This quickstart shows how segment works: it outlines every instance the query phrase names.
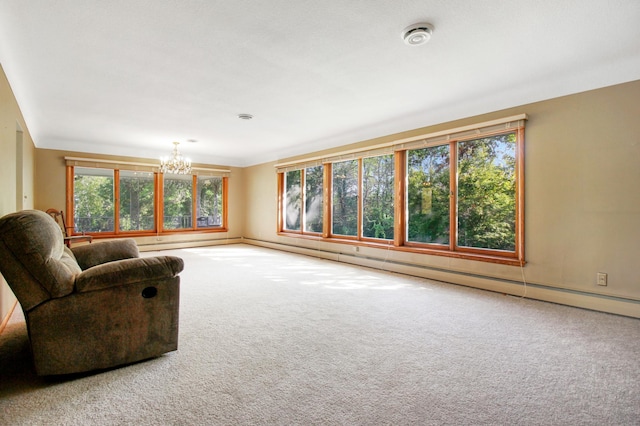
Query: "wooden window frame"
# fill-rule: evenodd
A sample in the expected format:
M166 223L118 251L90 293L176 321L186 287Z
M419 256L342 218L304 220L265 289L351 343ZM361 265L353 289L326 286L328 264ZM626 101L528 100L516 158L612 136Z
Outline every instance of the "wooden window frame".
M492 132L464 139L450 141L448 144L450 157L449 178L450 185L449 214L449 227L450 231L448 248L445 250L442 245L404 241L402 246L411 251L462 258L471 258L475 260L484 260L497 263L504 263L518 265L524 264L524 181L523 169L524 165L523 151L524 137L524 128L522 127L508 132ZM458 193L457 182L458 152L458 143L500 135L514 132L516 136L515 151L515 177L516 181L515 202L515 216L514 220L515 228L514 236L515 240L515 249L511 251L461 246L458 245L458 224L457 199ZM401 205L406 213L406 179L402 179L400 193L402 200ZM406 235L406 222L403 222L403 236ZM408 150L404 150L405 155ZM406 168L406 158L404 162Z
M323 165L323 229L321 232L305 231L306 219L306 200L307 196L306 183L306 170L311 167L303 167L278 174L277 182L278 188L277 228L279 233L290 235L300 235L316 237L327 237L329 232L325 218L327 214L327 195L325 190L327 178L327 165ZM300 187L301 195L299 203L300 213L301 217L299 230L290 230L285 228L285 212L286 192L285 188L286 182L286 172L300 170L301 174L300 179Z
M408 217L406 202L407 168L406 164L407 152L411 149L416 149L416 142L420 137L400 141L359 151L350 151L336 154L334 159L325 159L311 158L300 162L322 161L324 165L324 213L323 232L321 236L289 231L283 229L284 172L278 168L291 167L287 162L277 166L278 200L277 234L283 236L292 236L317 239L329 242L389 249L403 252L424 254L518 266L525 265L524 204L525 196L524 151L526 114L481 124L492 130L472 132L472 125L450 131L466 132L465 137L447 138L445 132L424 136L426 141L430 137L438 137L444 140L426 146L448 145L450 152L450 210L450 233L449 244L444 246L407 241L406 224ZM512 132L516 135L515 150L515 246L513 251L458 246L456 201L457 193L457 143L479 139ZM394 197L394 240L381 240L362 237L362 158L369 156L372 149L385 148L393 146L395 168ZM351 236L335 235L331 232L333 206L332 163L346 160L341 154L348 155L359 160L358 173L358 236ZM506 129L501 127L501 123L510 123ZM512 126L510 121L516 121L521 124ZM301 220L301 231L305 228Z
M124 231L119 229L120 173L120 169L111 167L94 167L96 168L111 169L114 173L114 232L87 232L86 235L91 235L95 238L108 238L179 234L228 232L228 176L216 176L222 178L222 223L220 227L206 228L197 228L197 174L192 174L192 227L185 229L167 230L163 229L164 203L164 192L163 188L164 174L157 172L153 172L154 176L154 230ZM66 197L65 208L68 213L65 217L68 227L74 227L74 186L75 166L67 164L66 169ZM79 235L73 228L73 235ZM83 164L82 168L92 168Z

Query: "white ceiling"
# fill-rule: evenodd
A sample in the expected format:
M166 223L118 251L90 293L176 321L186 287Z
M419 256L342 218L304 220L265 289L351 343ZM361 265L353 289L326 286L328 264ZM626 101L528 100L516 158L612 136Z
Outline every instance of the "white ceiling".
M640 79L640 0L216 0L0 0L0 59L37 147L150 158L170 153L173 140L181 142L181 151L196 162L232 166L246 166L609 85ZM427 45L411 47L404 44L400 34L407 25L427 21L435 26L433 37ZM251 121L237 119L242 112L255 115Z

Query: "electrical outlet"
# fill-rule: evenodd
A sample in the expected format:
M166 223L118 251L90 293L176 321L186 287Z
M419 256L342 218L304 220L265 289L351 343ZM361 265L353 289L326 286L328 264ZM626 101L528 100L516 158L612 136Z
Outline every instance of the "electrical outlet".
M597 275L597 284L600 286L607 286L607 274L605 273L598 272Z

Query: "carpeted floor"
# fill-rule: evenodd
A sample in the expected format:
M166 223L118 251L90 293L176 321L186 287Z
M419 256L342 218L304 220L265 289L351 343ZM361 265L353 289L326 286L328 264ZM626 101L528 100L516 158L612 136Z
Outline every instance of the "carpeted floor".
M0 424L31 425L417 425L640 425L640 320L535 301L243 245L166 251L184 258L186 266L182 276L179 350L152 360L104 372L53 380L38 378L32 373L24 321L17 312L0 338Z

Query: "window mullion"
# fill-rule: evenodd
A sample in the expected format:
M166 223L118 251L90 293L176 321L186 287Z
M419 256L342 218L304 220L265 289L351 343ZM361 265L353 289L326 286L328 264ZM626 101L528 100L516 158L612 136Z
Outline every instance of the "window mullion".
M284 188L284 183L285 171L277 174L277 192L278 196L277 201L277 216L276 214L277 228L278 232L282 232L285 230L284 227L283 213L284 209L283 206L285 197L284 196L285 191Z
M357 205L357 239L361 240L363 236L363 215L364 211L363 192L363 182L364 176L363 163L363 159L359 157L358 162L358 182Z
M394 207L394 246L399 247L403 245L407 238L406 234L407 230L406 222L407 218L406 211L406 200L405 193L407 176L406 178L407 169L406 164L407 158L406 151L395 151L394 156L395 161L394 168L395 204Z
M193 174L192 177L192 225L191 229L196 231L197 227L197 213L198 196L197 179L197 175Z
M224 176L222 179L222 226L226 231L228 228L228 177Z
M120 212L120 173L119 169L114 169L114 233L118 235L120 228L119 224Z
M516 220L515 224L516 228L515 239L515 249L517 258L521 263L521 267L524 260L524 202L525 198L524 191L525 186L524 181L525 177L524 172L524 127L520 127L517 131L516 148L515 156L516 160L515 168L516 178Z
M158 202L157 203L156 209L157 232L160 232L164 230L164 174L161 173L157 173L157 198Z
M63 224L68 227L72 227L72 233L76 233L74 221L75 214L74 195L75 191L74 184L74 177L75 173L74 166L66 166L66 194L65 207L67 214L65 218L67 223Z
M300 214L301 218L300 223L300 229L299 234L305 234L306 212L306 197L307 195L305 179L306 181L306 169L301 169L300 186L301 195L300 200Z
M457 187L458 182L457 179L457 172L458 158L457 141L451 141L449 144L450 173L449 204L450 224L449 251L455 251L457 247L458 230Z
M158 218L159 212L158 212L160 204L159 191L160 187L159 186L159 178L160 174L157 172L153 172L154 186L154 207L153 205L154 224L153 231L158 233L159 229L159 225Z
M323 225L323 232L322 234L323 238L329 238L331 234L331 226L333 218L332 213L332 163L328 163L324 165L323 172L323 198L324 196L323 205L324 210L323 214L324 216Z

